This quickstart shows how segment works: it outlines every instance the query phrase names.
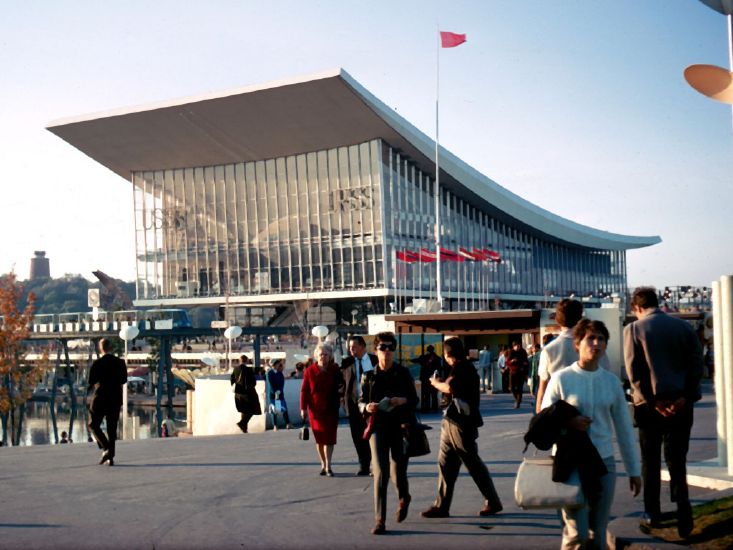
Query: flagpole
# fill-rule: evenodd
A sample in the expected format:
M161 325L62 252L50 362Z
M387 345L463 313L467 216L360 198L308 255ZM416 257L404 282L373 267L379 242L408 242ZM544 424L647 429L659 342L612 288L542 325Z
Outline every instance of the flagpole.
M440 241L440 188L439 165L439 61L441 42L440 29L438 24L437 32L436 55L436 114L435 126L436 130L435 141L435 222L436 262L436 287L437 291L436 296L439 312L443 312L442 289L441 264Z

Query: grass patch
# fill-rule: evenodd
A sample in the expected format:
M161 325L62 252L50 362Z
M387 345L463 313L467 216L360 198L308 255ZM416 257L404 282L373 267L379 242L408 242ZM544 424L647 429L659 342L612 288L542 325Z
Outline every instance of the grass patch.
M721 550L733 548L733 496L712 501L693 507L694 528L689 538L684 540L678 536L676 514L664 514L659 528L645 530L651 535L666 542L685 544L695 549L706 550Z

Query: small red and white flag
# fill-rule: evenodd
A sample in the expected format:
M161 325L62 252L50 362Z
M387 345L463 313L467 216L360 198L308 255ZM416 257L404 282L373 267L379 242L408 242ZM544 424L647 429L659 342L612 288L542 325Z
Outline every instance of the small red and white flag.
M442 48L452 48L458 46L466 41L466 34L460 34L449 32L440 31L441 44Z

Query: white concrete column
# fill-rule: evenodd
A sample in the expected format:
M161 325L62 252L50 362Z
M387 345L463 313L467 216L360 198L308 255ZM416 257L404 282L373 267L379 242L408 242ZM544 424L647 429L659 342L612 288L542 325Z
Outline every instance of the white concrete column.
M733 476L733 384L730 384L733 380L733 275L721 276L720 283L722 334L722 355L723 359L721 363L723 374L721 391L726 405L725 412L725 438L728 474Z
M719 466L727 467L726 422L725 377L725 371L723 363L723 338L722 301L720 281L712 281L713 326L714 360L714 377L716 408L717 457Z

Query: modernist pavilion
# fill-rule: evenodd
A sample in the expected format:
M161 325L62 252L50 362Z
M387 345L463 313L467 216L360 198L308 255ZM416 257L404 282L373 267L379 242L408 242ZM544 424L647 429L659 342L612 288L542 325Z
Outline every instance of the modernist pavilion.
M573 294L593 303L626 290L626 250L657 244L660 238L618 235L583 226L544 210L506 190L444 149L440 149L440 263L435 261L435 143L365 89L342 69L293 80L53 122L49 130L133 184L136 240L137 305L185 306L227 304L229 315L241 323L285 323L308 308L349 324L364 322L365 314L435 310L437 267L441 269L442 310L458 311L538 306L553 298Z

